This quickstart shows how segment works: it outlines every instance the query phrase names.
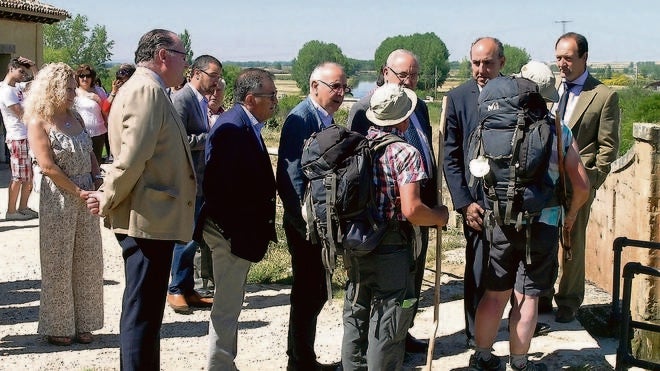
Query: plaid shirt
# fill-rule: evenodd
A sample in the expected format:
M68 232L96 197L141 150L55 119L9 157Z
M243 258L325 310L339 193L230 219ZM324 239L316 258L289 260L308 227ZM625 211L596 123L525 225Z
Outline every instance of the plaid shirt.
M424 170L420 153L411 145L405 142L398 142L388 145L385 149L380 151L380 156L375 158L373 166L374 176L374 183L376 187L376 203L381 220L406 220L401 211L401 203L399 191L399 187L406 184L418 182L428 178ZM380 138L390 133L404 138L403 132L393 127L376 128L371 126L366 137L371 140Z

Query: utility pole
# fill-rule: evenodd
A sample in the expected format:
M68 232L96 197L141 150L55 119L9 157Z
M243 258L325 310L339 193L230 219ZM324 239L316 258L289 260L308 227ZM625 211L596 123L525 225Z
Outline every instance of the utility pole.
M555 21L555 23L561 23L562 25L562 34L565 34L566 32L566 23L569 23L573 21L571 20L557 20L559 21Z

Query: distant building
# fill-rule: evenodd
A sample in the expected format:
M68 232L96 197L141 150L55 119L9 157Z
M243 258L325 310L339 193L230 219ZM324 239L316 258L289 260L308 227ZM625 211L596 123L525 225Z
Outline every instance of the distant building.
M7 71L7 65L10 59L15 57L24 56L36 62L39 67L43 64L43 24L51 24L69 18L70 14L65 10L34 0L0 0L0 76L4 76Z

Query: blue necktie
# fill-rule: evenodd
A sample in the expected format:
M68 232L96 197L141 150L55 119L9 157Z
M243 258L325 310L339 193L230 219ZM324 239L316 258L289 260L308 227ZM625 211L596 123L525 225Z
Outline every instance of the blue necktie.
M423 146L420 138L415 127L411 122L408 128L404 134L406 141L414 147L420 152L425 172L428 174L427 163Z
M570 94L570 90L577 84L566 82L564 82L564 90L559 102L558 106L558 110L557 113L562 120L564 119L566 109L568 100Z

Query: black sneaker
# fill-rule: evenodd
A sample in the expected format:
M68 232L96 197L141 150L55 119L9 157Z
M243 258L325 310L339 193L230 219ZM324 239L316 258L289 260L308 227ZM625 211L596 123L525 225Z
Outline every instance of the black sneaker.
M547 371L548 369L546 365L542 363L535 363L531 361L528 360L526 364L523 368L519 368L512 364L507 364L507 371Z
M501 369L501 362L498 356L492 355L490 359L486 361L481 359L477 358L476 354L473 354L470 358L468 369L468 371L475 371L490 370L495 371Z

